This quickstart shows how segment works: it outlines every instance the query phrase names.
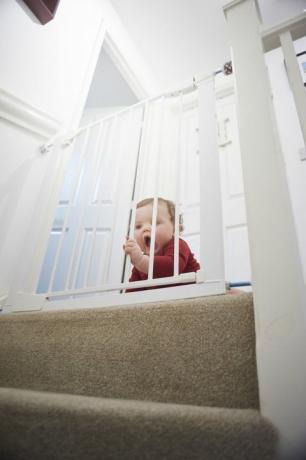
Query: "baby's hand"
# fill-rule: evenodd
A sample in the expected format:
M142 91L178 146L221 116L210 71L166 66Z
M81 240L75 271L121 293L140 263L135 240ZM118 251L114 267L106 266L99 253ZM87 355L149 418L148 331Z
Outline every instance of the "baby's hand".
M127 241L126 242L123 246L125 253L129 255L133 264L134 265L138 265L141 260L143 257L143 253L141 249L135 240L131 238L127 237Z

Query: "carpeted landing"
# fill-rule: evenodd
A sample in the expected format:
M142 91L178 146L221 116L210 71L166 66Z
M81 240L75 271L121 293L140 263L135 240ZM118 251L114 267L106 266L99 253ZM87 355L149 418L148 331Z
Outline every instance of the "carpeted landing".
M81 460L138 460L194 460L198 459L273 460L278 436L271 424L260 415L256 367L254 322L252 298L250 294L201 298L133 306L44 313L12 314L0 316L0 460L72 459Z

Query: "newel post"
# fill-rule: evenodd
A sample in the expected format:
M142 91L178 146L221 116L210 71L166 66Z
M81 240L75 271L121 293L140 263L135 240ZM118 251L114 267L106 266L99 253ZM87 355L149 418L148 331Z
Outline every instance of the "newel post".
M233 55L234 76L236 80L238 120L249 233L256 330L258 375L261 413L272 421L280 433L280 445L282 454L292 453L302 447L306 423L306 369L305 360L306 338L306 313L305 290L286 178L285 168L275 123L273 108L261 37L258 7L256 0L222 0L223 8L226 18Z

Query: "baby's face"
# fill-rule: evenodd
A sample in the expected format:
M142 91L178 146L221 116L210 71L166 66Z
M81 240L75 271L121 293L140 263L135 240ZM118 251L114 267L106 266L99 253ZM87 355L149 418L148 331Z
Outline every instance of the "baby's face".
M136 209L135 234L135 238L138 244L144 253L145 254L149 255L150 249L152 225L152 221L153 203ZM174 233L174 229L166 203L159 203L158 206L156 227L155 248L155 254L158 254L162 249L172 238Z

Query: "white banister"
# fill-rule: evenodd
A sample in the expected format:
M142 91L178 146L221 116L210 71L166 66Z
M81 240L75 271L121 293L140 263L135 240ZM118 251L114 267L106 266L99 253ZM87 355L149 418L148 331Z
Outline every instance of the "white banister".
M280 40L282 47L288 77L291 88L295 102L296 107L304 140L304 144L306 148L306 93L304 85L300 71L290 31L288 30L280 34ZM305 25L305 36L306 34L306 23Z
M261 412L273 422L280 432L282 451L292 452L304 438L306 422L306 368L304 362L304 352L306 348L305 309L305 287L303 283L302 272L286 180L285 167L276 130L271 95L260 32L260 25L255 0L242 0L233 5L229 4L224 7L231 44L233 49L234 75L236 80L238 119L247 213L249 234L255 314L257 349L257 363Z

